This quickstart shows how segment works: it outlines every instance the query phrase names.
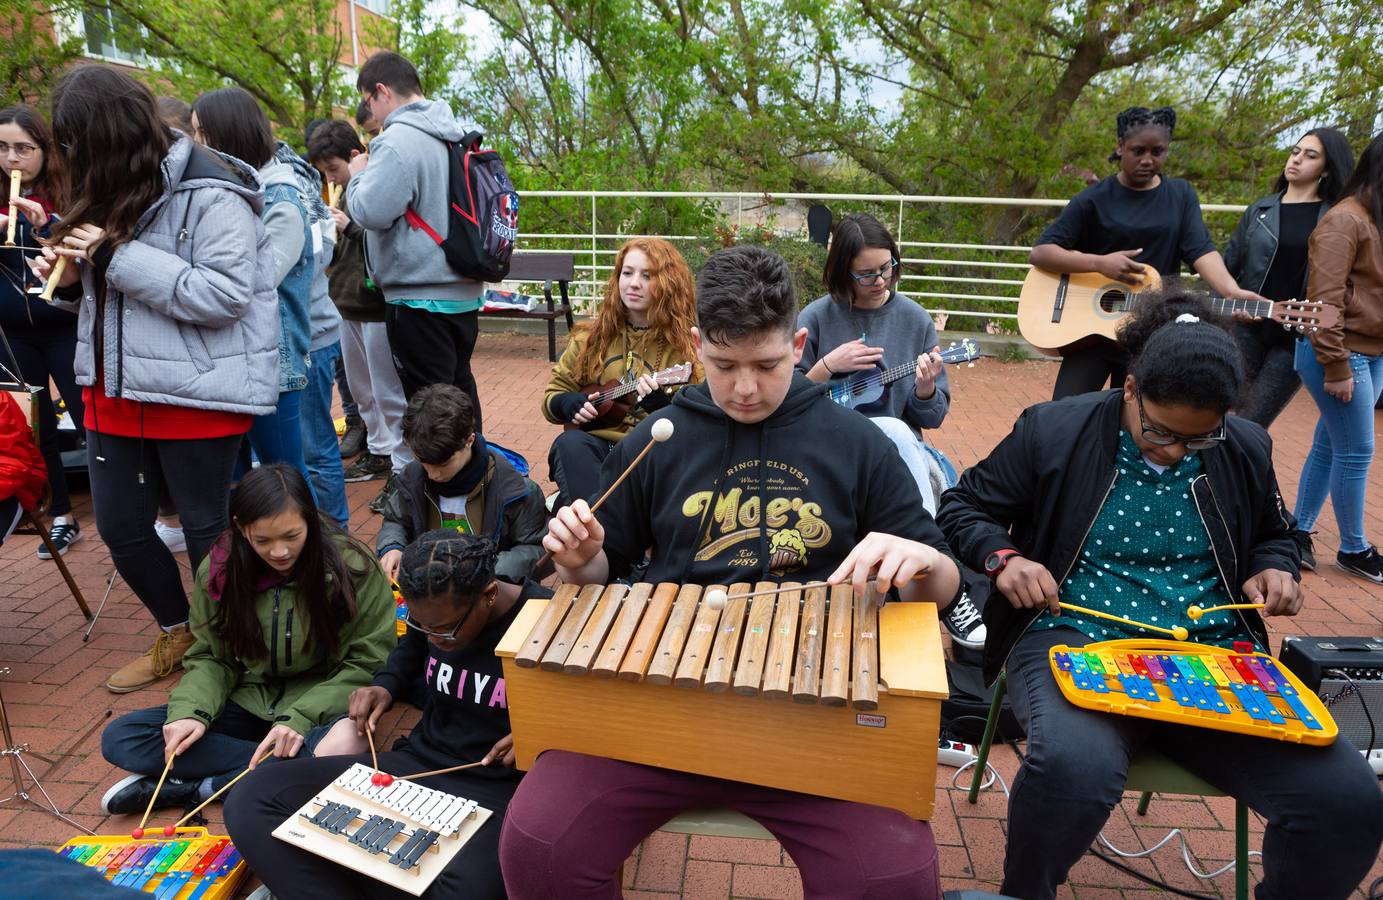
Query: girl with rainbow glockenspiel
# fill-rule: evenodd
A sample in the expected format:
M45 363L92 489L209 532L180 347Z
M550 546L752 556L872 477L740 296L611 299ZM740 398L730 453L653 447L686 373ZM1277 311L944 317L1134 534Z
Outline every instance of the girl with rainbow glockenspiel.
M232 523L198 571L190 610L194 641L184 660L186 674L165 705L136 711L114 720L102 734L102 753L109 762L133 773L110 788L101 801L105 813L140 813L207 800L271 752L278 758L360 752L366 743L342 718L353 690L367 683L395 643L394 602L387 581L367 550L319 516L305 479L295 468L279 464L258 467L242 478L229 506Z
M1272 465L1271 443L1261 426L1227 414L1239 397L1243 368L1235 343L1223 328L1176 310L1196 301L1183 295L1140 305L1130 332L1142 346L1122 387L1029 408L990 456L969 470L944 498L937 519L960 560L989 572L1000 595L991 600L984 672L991 681L1006 669L1009 696L1028 737L1027 755L1011 791L1003 895L1049 899L1093 841L1122 795L1130 759L1144 747L1155 748L1192 773L1248 805L1267 820L1260 898L1349 897L1373 863L1383 838L1383 796L1367 763L1345 740L1314 746L1083 708L1064 696L1052 666L1080 667L1108 639L1146 639L1164 655L1209 644L1187 660L1264 665L1247 651L1270 652L1263 616L1295 615L1302 603L1293 520L1281 501ZM1148 672L1136 671L1146 658L1110 653L1095 663L1134 666L1124 685L1132 692L1166 680L1179 690L1183 682L1159 670L1159 655ZM1261 680L1239 668L1243 680L1256 686Z

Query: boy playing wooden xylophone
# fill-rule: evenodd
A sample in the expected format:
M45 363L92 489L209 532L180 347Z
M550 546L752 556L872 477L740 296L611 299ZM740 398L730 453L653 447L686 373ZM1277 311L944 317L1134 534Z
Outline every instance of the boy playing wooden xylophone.
M623 576L649 552L646 581L711 585L756 580L849 580L861 590L871 577L909 599L951 603L960 579L939 530L919 502L899 500L912 479L892 443L857 412L838 406L794 368L803 351L806 329L795 329L797 302L783 258L761 248L737 247L712 255L699 278L693 343L707 381L680 391L669 408L650 416L617 445L604 465L603 480L608 485L650 441L655 422L674 422L677 452L657 451L637 467L594 516L582 499L559 511L544 542L565 582L599 585ZM923 898L940 895L935 844L929 826L891 809L823 798L561 751L540 756L509 805L501 841L501 858L509 895L516 900L618 897L619 867L643 838L685 808L730 807L760 822L779 839L800 868L807 897L889 896Z
M1080 709L1062 697L1047 660L1050 647L1159 634L1058 608L1058 599L1161 628L1186 628L1192 641L1225 646L1245 641L1268 653L1268 631L1256 610L1221 611L1190 617L1187 609L1237 603L1241 593L1271 616L1296 614L1301 604L1294 525L1279 496L1267 433L1258 425L1226 414L1238 397L1243 372L1237 349L1227 332L1192 315L1180 315L1147 338L1121 388L1034 406L1023 413L1009 436L944 496L937 518L963 561L989 572L1002 596L986 606L985 674L991 681L1006 667L1010 698L1028 736L1027 754L1011 791L1003 895L1049 899L1093 841L1122 795L1129 761L1142 747L1154 747L1198 777L1241 800L1267 819L1260 898L1348 897L1368 871L1383 839L1383 799L1370 769L1346 740L1321 748Z

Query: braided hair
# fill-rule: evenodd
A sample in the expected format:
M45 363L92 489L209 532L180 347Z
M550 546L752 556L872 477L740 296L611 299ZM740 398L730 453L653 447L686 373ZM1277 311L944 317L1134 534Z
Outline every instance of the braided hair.
M1142 395L1158 404L1189 407L1224 414L1237 405L1243 381L1243 361L1233 338L1221 327L1189 314L1182 314L1171 322L1163 325L1149 336L1132 364L1131 372Z
M464 600L468 608L494 580L498 548L492 541L480 536L463 534L451 529L436 529L423 534L404 549L399 569L398 583L405 600L410 604L450 594L458 600Z
M1116 136L1118 141L1122 142L1128 134L1150 126L1158 126L1166 129L1170 138L1174 132L1177 119L1175 110L1170 105L1152 109L1140 106L1135 106L1124 109L1116 115ZM1116 151L1109 155L1109 161L1114 162L1119 160L1120 154Z

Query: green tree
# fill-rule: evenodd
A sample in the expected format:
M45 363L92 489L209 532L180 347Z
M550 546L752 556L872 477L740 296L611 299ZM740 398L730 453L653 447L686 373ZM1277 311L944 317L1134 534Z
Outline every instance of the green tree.
M54 16L66 10L63 5L39 7L21 0L0 0L0 106L20 102L44 101L53 82L68 64L79 56L82 50L79 39L58 40L51 25Z
M303 127L313 118L330 116L333 107L349 99L338 62L346 35L335 15L337 0L157 0L109 0L109 6L131 25L120 37L148 56L148 73L174 93L188 98L219 87L238 86L253 95L289 142L301 145Z

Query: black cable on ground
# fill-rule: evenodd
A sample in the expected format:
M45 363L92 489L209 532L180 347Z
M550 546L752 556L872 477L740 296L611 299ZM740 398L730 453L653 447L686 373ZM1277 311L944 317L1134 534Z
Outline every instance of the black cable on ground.
M1115 859L1100 852L1092 847L1088 852L1113 867L1139 880L1174 894L1196 900L1219 900L1218 896L1196 893L1183 890L1145 874Z

